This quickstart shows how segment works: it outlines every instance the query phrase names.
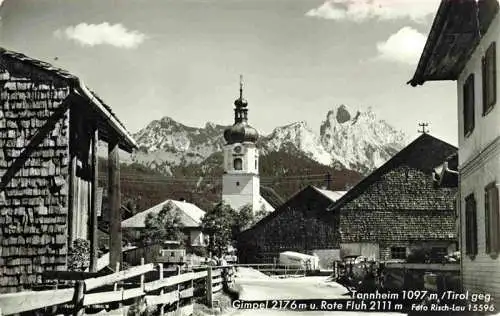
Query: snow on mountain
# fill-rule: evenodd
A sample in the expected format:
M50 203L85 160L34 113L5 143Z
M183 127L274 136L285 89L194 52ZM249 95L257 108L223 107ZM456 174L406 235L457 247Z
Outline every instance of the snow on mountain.
M265 155L268 152L284 150L285 151L295 150L304 154L308 157L324 165L332 165L332 155L324 149L318 136L304 121L301 121L281 127L275 128L271 134L261 138L260 143L261 154Z
M326 120L321 124L320 131L320 135L321 143L325 150L333 155L345 167L365 173L377 168L399 151L408 143L407 136L402 132L395 129L383 120L379 120L371 109L364 112L354 111L344 105L340 105L327 113Z
M153 121L137 133L133 135L139 145L140 150L132 154L131 159L133 161L164 172L170 173L171 168L175 166L201 163L213 153L221 150L225 142L223 136L224 126L209 123L203 128L189 127L177 122L169 117L165 117L160 120Z
M377 119L372 110L362 112L351 110L344 105L340 105L328 112L318 134L303 121L276 128L268 135L261 135L258 144L262 155L275 151L282 151L304 155L322 164L355 170L364 173L369 172L382 164L405 146L408 142L405 135L401 132L396 130L384 121ZM167 116L159 120L154 121L134 135L141 149L130 156L131 160L166 173L171 173L171 168L177 166L184 166L201 163L213 153L221 151L225 142L223 136L224 126L209 123L203 128L189 127L179 123Z

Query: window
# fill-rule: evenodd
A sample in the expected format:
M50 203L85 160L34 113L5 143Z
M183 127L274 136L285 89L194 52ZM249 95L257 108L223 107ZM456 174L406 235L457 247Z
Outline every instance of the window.
M496 44L497 43L493 42L486 51L485 55L482 60L482 79L483 101L483 115L485 115L495 106L496 102Z
M233 163L235 171L236 170L242 170L242 160L241 158L238 158L234 159Z
M406 259L406 247L391 247L391 258L394 259Z
M467 255L473 259L477 254L477 229L476 202L473 193L465 198L465 225L466 243L466 247L465 251Z
M498 188L494 182L485 187L485 249L486 253L491 255L492 257L496 257L500 251L500 224L499 193Z
M474 119L475 121L474 112L475 101L474 90L474 74L470 74L466 80L463 87L463 112L464 130L464 134L466 137L470 135L474 129Z

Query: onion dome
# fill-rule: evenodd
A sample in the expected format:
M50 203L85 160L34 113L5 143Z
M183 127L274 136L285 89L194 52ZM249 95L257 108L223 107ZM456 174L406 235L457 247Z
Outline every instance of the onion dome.
M252 127L245 122L239 122L241 123L236 123L232 126L228 128L224 131L224 137L228 144L240 143L247 142L256 142L258 139L258 132Z
M235 109L234 108L235 116L235 123L224 131L224 137L227 143L228 144L248 142L256 142L259 136L257 130L250 126L247 121L248 119L248 111L247 107L248 105L247 101L243 97L243 85L242 78L240 75L240 95L238 99L234 101Z

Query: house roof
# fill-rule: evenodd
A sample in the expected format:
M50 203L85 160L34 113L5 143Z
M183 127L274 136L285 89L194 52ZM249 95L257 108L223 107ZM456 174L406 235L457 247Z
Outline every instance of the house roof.
M119 136L119 144L120 148L129 152L138 147L131 135L126 129L123 124L112 111L110 106L104 103L95 92L88 89L81 79L65 70L39 60L31 58L23 54L5 49L0 47L0 66L5 68L12 75L39 81L49 80L57 86L62 86L66 85L71 87L73 94L77 96L92 108L98 116L99 120L97 120L100 137L104 141L109 142L111 137L110 132L111 130Z
M263 198L275 209L277 208L285 202L283 198L277 194L275 190L269 187L260 185L260 194L262 198Z
M420 170L431 175L436 167L443 163L445 159L458 150L455 146L451 145L428 134L424 133L390 159L384 164L362 180L347 192L328 208L331 210L337 209L359 196L371 185L380 179L382 176L401 165Z
M294 194L286 201L280 205L276 209L251 227L246 230L242 232L242 234L248 232L261 225L264 224L270 220L289 210L289 206L292 202L294 200L298 198L302 195L308 191L317 192L319 196L321 196L333 203L345 193L345 191L334 191L319 189L313 185L309 185L304 188L298 191Z
M315 189L333 202L334 202L340 199L347 191L333 191L324 189L320 189L316 187L314 187Z
M352 210L340 212L340 227L339 231L342 242L379 241L411 241L434 240L452 240L457 237L456 228L455 214L453 210L445 211L438 211L416 210L412 211L404 210L396 212L392 211L374 210L361 210L353 211Z
M180 201L174 200L169 199L135 215L128 219L122 221L122 227L127 228L145 228L145 221L149 213L150 214L158 214L162 210L165 205L171 205L176 209L180 211L181 219L182 224L186 227L200 227L202 218L206 213L195 205L184 201Z
M420 85L427 81L448 80L456 80L474 51L480 40L480 36L483 36L486 32L493 19L497 14L499 5L497 0L477 0L441 0L441 2L436 15L426 43L413 78L408 83L413 86Z

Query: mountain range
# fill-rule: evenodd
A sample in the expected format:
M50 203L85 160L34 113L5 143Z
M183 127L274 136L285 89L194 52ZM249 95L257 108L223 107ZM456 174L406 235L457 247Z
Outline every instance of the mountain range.
M305 121L296 122L285 126L277 127L268 135L261 135L257 143L262 158L274 152L279 152L306 157L322 165L332 167L338 170L346 169L353 170L365 175L378 167L400 150L409 142L406 135L393 127L383 120L377 118L374 112L370 109L363 111L355 111L344 105L339 105L330 110L319 127L319 132L315 132ZM205 161L215 154L221 152L225 143L222 132L228 127L208 122L204 127L190 127L176 121L168 116L159 120L155 120L133 135L139 145L139 149L130 156L131 161L167 175L173 175L178 167L202 168Z

